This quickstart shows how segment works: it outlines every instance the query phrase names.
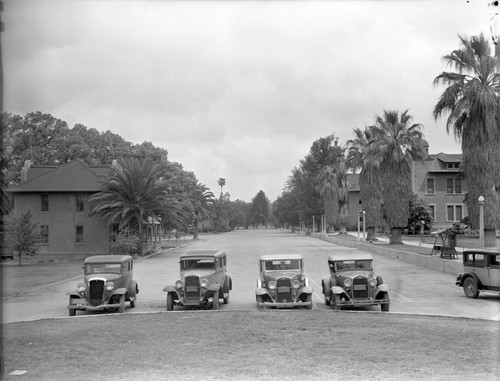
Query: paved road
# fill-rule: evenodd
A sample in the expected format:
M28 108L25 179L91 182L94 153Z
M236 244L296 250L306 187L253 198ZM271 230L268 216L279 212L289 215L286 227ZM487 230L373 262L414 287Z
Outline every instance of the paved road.
M305 270L311 279L314 290L314 309L329 311L331 307L326 306L321 291L321 279L328 275L327 259L332 253L361 252L356 249L339 246L307 236L299 235L272 229L240 230L225 234L204 236L202 240L191 243L184 247L162 252L156 255L137 261L134 270L134 277L138 282L140 290L136 308L127 308L125 313L148 312L165 312L165 294L162 290L165 285L172 284L179 278L178 257L187 250L196 249L224 249L228 254L228 267L233 283L229 304L220 306L221 310L247 310L256 308L255 297L255 290L258 273L257 263L260 255L275 253L301 253L305 259ZM401 313L443 315L485 319L500 321L500 295L496 293L481 292L479 299L467 299L462 289L454 285L455 276L411 265L373 254L375 270L390 287L391 313ZM3 305L3 323L68 316L66 291L75 288L80 278L61 282L25 295L4 300ZM379 307L363 307L355 310L368 311L379 311ZM88 313L77 312L79 317Z

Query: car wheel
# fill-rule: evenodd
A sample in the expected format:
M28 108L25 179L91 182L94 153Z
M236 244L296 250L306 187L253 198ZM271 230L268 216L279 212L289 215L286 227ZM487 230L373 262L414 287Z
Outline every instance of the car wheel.
M311 310L312 310L313 305L312 304L312 295L308 295L306 299L306 302L311 302L311 304L305 307L306 309Z
M229 294L226 294L228 295L223 298L223 302L224 304L228 304L229 302Z
M465 295L470 298L477 298L479 294L477 280L472 277L468 277L464 280L463 285L463 287Z
M377 285L383 284L383 280L382 276L378 276L376 277L377 283Z
M69 309L69 316L75 316L76 314L76 309ZM73 299L71 296L69 299L69 305L75 304L73 303Z
M131 298L130 302L130 306L131 308L135 308L135 297L133 301Z
M256 298L257 304L257 308L259 309L263 308L260 304L264 303L263 302L263 300L262 296L257 296Z
M220 292L216 291L213 296L213 302L212 309L214 310L218 310L219 308L219 293Z
M325 294L325 303L328 307L330 304L330 297L327 297Z
M340 296L338 295L334 295L333 300L332 298L331 302L333 305L333 310L338 311L342 310L341 309L340 300Z
M173 294L171 293L167 293L166 304L167 311L173 311L174 309L174 301Z
M121 295L119 300L119 304L120 304L118 308L118 312L121 313L123 313L125 309L125 295Z

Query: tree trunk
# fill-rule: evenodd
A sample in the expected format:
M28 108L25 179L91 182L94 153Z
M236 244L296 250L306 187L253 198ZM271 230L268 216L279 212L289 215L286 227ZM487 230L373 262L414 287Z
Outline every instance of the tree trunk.
M484 236L485 248L494 248L497 246L496 237L496 230L494 229L484 229Z
M344 224L340 224L339 229L339 234L347 234L346 225Z
M377 240L376 235L376 228L372 226L368 226L370 227L367 227L367 235L366 240L369 241L373 241Z
M398 227L393 227L392 229L392 233L390 236L390 244L402 244L402 228Z
M193 240L198 240L198 217L196 217L193 223Z

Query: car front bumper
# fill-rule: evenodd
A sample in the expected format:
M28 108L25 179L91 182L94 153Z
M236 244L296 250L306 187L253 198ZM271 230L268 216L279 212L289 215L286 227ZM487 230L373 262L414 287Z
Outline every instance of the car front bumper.
M267 307L286 308L303 307L312 306L314 302L310 301L307 301L309 302L264 302L258 303L259 308L260 307Z
M337 301L338 305L343 306L368 306L375 305L390 304L390 299L372 299L360 300L352 299L350 300L342 300L338 302Z
M120 303L108 304L102 304L97 306L93 306L84 301L84 302L72 304L67 306L69 310L91 311L101 311L111 309L116 309L120 307Z

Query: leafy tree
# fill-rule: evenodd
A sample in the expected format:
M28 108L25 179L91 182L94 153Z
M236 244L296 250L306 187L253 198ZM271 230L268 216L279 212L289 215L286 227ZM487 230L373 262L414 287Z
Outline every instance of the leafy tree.
M355 171L360 169L359 177L360 191L360 197L362 204L363 211L365 211L365 220L367 228L367 240L372 240L376 239L376 228L381 225L382 217L381 204L382 202L381 179L378 162L371 160L370 148L370 144L372 140L372 129L366 127L363 131L357 127L354 131L355 138L348 141L349 148L347 159L347 166Z
M168 182L159 181L162 175L162 166L148 159L144 160L133 158L125 158L120 161L123 170L114 169L114 173L103 185L103 190L91 196L89 200L90 215L97 215L107 220L109 224L118 223L120 228L137 223L139 237L143 238L143 225L149 217L173 220L181 225L185 217L180 203L176 195L172 194ZM140 255L144 254L140 245Z
M140 238L131 228L127 227L119 231L111 233L110 239L110 243L109 248L110 254L121 255L134 255L140 253L141 243Z
M370 159L379 164L382 183L382 188L387 222L392 231L390 243L397 244L402 244L402 229L407 226L409 215L409 203L412 192L411 185L411 161L425 157L426 151L420 124L411 124L412 118L407 109L400 115L398 111L385 110L383 116L375 116L376 125L371 127L373 136L370 146Z
M229 206L228 221L230 229L232 230L241 226L247 229L250 223L250 215L251 203L246 202L238 199L238 200L230 202Z
M229 221L230 203L229 196L227 193L226 196L222 196L222 194L220 198L214 200L212 220L214 224L214 231L215 233L227 231L229 230Z
M250 212L250 220L256 229L259 225L259 224L263 224L267 229L267 225L269 213L269 201L264 193L261 189L252 200Z
M31 210L28 210L19 215L11 215L7 218L5 230L6 240L6 246L12 248L15 253L17 253L19 261L19 266L21 263L21 259L23 255L34 256L37 251L37 243L39 239L39 236L37 232L38 223L32 222L32 217Z
M453 130L456 139L461 141L463 156L463 168L464 176L467 180L469 197L468 202L468 211L471 227L476 230L479 226L479 195L485 198L484 211L485 247L496 246L495 229L500 227L500 203L499 199L500 179L500 45L495 45L493 52L486 36L482 35L469 37L459 36L461 47L444 56L443 60L456 71L443 72L434 79L434 85L440 84L447 86L434 108L434 115L436 119L445 113L449 113L446 124L447 131Z
M433 222L431 211L428 204L424 201L418 198L416 194L412 194L410 198L410 204L409 206L410 216L408 220L408 229L414 232L419 233L422 225L422 220L424 225L424 231L428 231L431 229Z
M226 182L227 181L223 178L219 178L218 183L221 189L220 196L222 199L223 190L224 185L225 187Z
M194 189L191 194L190 200L191 200L194 217L193 223L194 229L193 240L198 240L198 226L199 222L212 217L214 213L214 206L215 198L213 194L204 184L198 183Z

